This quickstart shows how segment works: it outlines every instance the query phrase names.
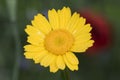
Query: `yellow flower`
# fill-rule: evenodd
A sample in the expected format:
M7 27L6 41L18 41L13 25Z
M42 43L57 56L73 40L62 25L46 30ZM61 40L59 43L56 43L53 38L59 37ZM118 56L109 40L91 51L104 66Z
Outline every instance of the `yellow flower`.
M71 70L74 71L74 70L78 70L78 66L79 62L77 58L73 52L85 52L86 50L87 49L93 45L94 41L92 40L91 39L91 34L90 32L92 28L91 28L90 24L85 24L85 19L82 17L77 13L76 12L71 15L71 11L69 7L63 7L63 9L57 11L54 9L48 11L48 20L41 14L37 14L32 21L32 25L27 25L27 27L25 30L25 32L29 35L28 38L27 42L31 43L25 46L24 45L25 52L24 54L27 59L32 59L36 62L34 63L38 63L42 66L46 67L50 67L50 72L55 72L59 70L59 69L64 70L66 66Z

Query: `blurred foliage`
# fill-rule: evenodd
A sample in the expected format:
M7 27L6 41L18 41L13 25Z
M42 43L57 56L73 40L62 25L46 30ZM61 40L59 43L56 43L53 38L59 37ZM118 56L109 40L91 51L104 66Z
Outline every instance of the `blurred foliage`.
M14 31L12 27L14 23L10 19L9 11L6 2L6 0L0 0L0 80L12 80L13 70L14 72L14 66L16 59L16 45L20 43L21 45L19 50L21 51L20 56L20 62L17 63L21 65L18 68L19 73L18 76L18 80L61 80L60 76L60 71L59 71L55 74L49 72L49 69L44 68L35 63L31 60L27 60L25 59L23 54L24 52L22 47L26 44L26 36L27 36L24 31L25 28L27 24L31 24L30 22L37 13L42 13L45 15L47 14L47 10L53 8L58 9L64 7L62 6L67 6L71 7L72 11L76 11L81 10L88 8L92 9L93 10L106 16L106 17L109 21L111 24L112 30L112 34L111 36L113 41L109 47L102 51L98 52L99 54L93 56L89 56L85 54L76 54L80 61L79 70L80 71L70 72L71 77L70 75L71 80L120 80L120 36L119 38L120 32L120 9L119 11L120 5L120 0L17 0L16 9L16 20L15 22L18 35L20 39L19 42L15 43L16 40L14 35L15 35Z

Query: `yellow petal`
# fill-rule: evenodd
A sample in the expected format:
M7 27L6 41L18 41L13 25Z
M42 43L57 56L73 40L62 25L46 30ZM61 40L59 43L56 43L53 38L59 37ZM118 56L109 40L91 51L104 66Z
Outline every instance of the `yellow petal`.
M56 56L50 53L48 53L48 55L44 57L41 61L41 65L45 67L47 67L52 63Z
M39 45L41 46L29 45L24 46L25 51L35 52L39 51L44 50L44 44Z
M62 10L58 10L59 20L60 24L58 25L60 25L60 29L65 29L66 28L66 24L67 24L71 16L71 11L69 7L66 8L65 6Z
M56 65L57 63L58 68L62 69L63 71L65 68L65 64L62 56L60 54L57 58Z
M92 26L91 28L90 24L87 24L82 27L83 28L78 29L78 30L75 34L75 36L80 36L82 34L88 33L92 30Z
M76 56L71 52L68 52L65 54L67 59L70 63L74 65L79 64L79 62Z
M28 35L36 35L40 37L40 38L44 38L46 36L41 32L40 31L40 30L30 25L27 25L27 28L25 30L26 33L28 33Z
M53 30L60 28L59 27L59 18L58 14L55 9L50 10L48 11L48 15L49 21Z
M83 27L84 28L79 31L82 33L89 33L92 29L93 28L89 25L91 24L87 24Z
M63 55L64 60L68 68L73 71L76 70L78 70L78 64L74 65L69 62L66 56L67 55Z
M36 54L33 58L33 59L35 62L36 63L40 63L42 59L46 56L47 56L48 52L45 50L42 51L38 53L40 54Z
M82 34L79 36L75 37L75 44L80 44L85 42L91 39L92 38L90 33L86 33L88 34Z
M46 51L44 50L42 51L38 52L40 51L36 52L25 52L24 54L27 59L32 59L36 62L34 63L40 63L41 59L45 56L47 55Z
M56 58L50 65L50 72L53 72L54 73L58 71L58 68L56 64Z
M87 49L93 45L94 41L92 40L90 40L83 43L79 44L77 44L77 43L73 45L73 48L72 46L71 51L76 52L85 52L86 50Z
M75 27L71 28L72 33L75 37L78 36L79 36L80 29L84 27L86 21L85 18L81 17L78 19L78 23L75 23L77 24L73 26Z
M79 22L79 14L78 14L75 12L72 16L68 22L66 26L66 29L70 31L71 32L73 32L74 28L76 27Z
M41 52L25 52L24 54L27 59L32 59Z
M46 34L47 34L51 31L51 27L47 20L42 14L37 14L39 15L35 16L33 22L32 20L32 25L37 28L42 32Z
M40 38L40 37L36 35L32 36L34 35L30 36L28 36L27 42L28 42L34 45L38 45L39 47L39 44L43 43L44 39Z

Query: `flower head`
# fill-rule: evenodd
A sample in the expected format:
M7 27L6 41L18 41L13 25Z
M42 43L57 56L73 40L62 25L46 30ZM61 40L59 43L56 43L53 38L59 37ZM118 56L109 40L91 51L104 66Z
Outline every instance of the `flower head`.
M54 9L48 11L48 20L41 14L36 15L32 21L32 25L27 25L27 27L25 30L25 32L29 35L28 38L27 42L31 43L23 47L26 49L24 54L27 59L32 59L36 62L34 63L38 63L42 66L46 67L50 67L50 72L55 72L59 70L59 69L64 70L66 66L71 70L74 71L74 70L78 70L78 66L79 62L77 58L73 52L85 52L86 50L87 49L93 45L94 41L92 40L91 39L91 34L90 32L92 28L91 28L90 24L85 24L85 19L82 17L77 13L76 12L71 15L71 11L69 7L63 7L63 9L57 11Z

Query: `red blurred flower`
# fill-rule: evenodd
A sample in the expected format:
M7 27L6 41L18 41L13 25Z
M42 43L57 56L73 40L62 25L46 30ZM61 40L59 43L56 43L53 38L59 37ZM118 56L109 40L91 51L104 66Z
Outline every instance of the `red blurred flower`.
M82 11L81 10L80 15L86 18L86 22L91 24L91 25L93 28L91 32L92 34L93 40L95 40L94 46L88 49L88 52L93 53L95 53L101 50L106 48L106 46L107 48L111 41L111 36L110 25L105 18L105 17L102 16L104 15L96 14L94 12L87 10L86 11Z

